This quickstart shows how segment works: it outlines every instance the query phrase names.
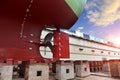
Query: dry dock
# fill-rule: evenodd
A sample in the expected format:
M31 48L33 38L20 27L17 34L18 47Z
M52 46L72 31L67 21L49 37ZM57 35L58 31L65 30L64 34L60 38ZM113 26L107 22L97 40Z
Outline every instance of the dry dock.
M107 77L99 76L91 75L85 78L78 78L78 77L74 80L120 80L120 79L116 78Z
M74 80L120 80L119 78L114 78L101 76L90 75L90 76L83 78L76 77L75 79L71 79ZM12 79L15 80L25 80L23 79ZM52 79L49 80L56 80L54 79L50 78Z

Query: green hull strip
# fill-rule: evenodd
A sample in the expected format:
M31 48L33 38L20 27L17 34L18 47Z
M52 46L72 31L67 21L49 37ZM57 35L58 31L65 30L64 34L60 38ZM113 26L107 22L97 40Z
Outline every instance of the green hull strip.
M74 12L78 17L79 17L82 12L87 0L65 0L66 2Z

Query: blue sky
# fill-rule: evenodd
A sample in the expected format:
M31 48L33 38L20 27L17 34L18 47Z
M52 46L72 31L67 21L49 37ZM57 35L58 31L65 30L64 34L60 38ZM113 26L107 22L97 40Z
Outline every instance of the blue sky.
M88 0L84 10L83 11L83 12L80 17L76 23L70 30L73 31L77 29L78 27L82 27L83 29L82 28L81 32L91 35L107 40L118 43L119 41L120 43L120 0Z

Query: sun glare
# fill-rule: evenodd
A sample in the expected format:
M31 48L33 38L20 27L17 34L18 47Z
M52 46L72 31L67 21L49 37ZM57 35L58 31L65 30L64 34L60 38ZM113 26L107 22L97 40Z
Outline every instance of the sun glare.
M114 38L112 42L116 44L114 45L120 45L120 38Z

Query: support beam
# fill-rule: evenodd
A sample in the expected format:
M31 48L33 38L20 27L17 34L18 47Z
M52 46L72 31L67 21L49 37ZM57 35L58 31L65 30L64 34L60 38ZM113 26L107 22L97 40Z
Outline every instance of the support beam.
M32 64L28 65L26 69L25 80L49 80L49 69L48 64L43 63L39 63L37 64Z
M0 63L0 80L12 80L13 69L12 60L13 59L8 59L7 58L6 63Z
M13 65L3 65L1 68L1 73L0 71L1 75L0 80L12 80L13 67Z
M69 62L71 61L67 62L61 61L62 62L58 62L56 65L56 79L61 80L73 79L74 77L74 66L73 62Z
M78 61L76 62L75 63L75 68L76 76L83 77L90 75L90 71L89 62L87 61Z

